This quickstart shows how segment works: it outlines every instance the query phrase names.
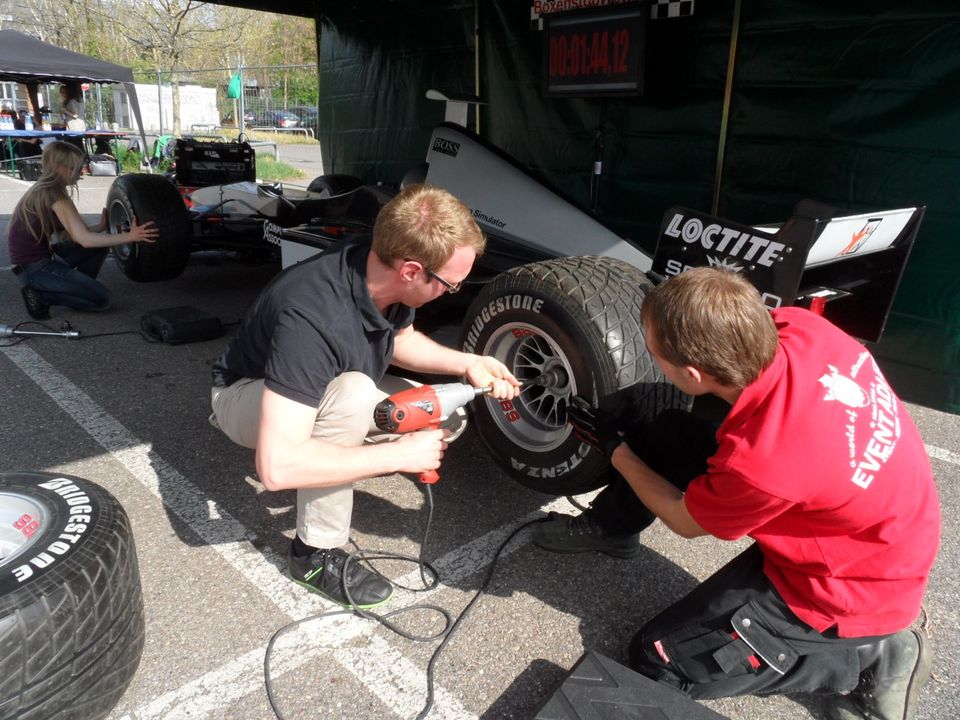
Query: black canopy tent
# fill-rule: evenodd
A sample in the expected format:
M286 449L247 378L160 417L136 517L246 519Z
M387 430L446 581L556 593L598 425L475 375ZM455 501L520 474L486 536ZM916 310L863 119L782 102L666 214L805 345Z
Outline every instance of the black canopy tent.
M39 108L37 101L37 86L42 82L59 82L84 81L101 84L120 83L126 89L143 147L146 143L137 96L131 69L60 48L14 30L0 30L0 82L17 82L28 86L32 111L36 114Z

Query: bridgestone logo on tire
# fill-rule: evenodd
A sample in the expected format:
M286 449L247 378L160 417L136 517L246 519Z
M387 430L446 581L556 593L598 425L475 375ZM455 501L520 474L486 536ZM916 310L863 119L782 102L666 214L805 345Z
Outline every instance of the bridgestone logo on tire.
M539 314L541 310L544 300L527 295L514 294L496 298L481 309L479 313L467 332L463 345L464 352L473 353L475 349L478 338L485 325L498 315L509 310L524 310Z
M614 404L639 421L686 402L662 375L647 351L639 320L642 301L651 286L643 272L625 261L595 256L559 257L513 268L484 285L468 309L461 326L461 346L465 351L492 355L505 364L519 379L528 383L549 372L552 380L544 385L527 385L508 409L487 397L473 404L473 427L495 461L519 482L536 491L557 495L574 495L590 491L610 482L608 458L576 439L566 419L566 404L573 395L582 395L592 402Z
M4 544L0 567L0 718L75 718L104 720L125 692L136 671L145 641L144 607L135 547L129 518L117 500L103 488L82 478L35 472L0 473L0 513Z
M17 582L21 583L33 576L36 568L42 570L54 564L58 558L64 556L71 548L78 543L88 529L93 518L93 510L89 496L70 480L63 478L58 478L48 482L40 483L36 486L53 491L65 500L69 508L69 521L64 525L55 541L46 546L46 548L13 570L13 576Z

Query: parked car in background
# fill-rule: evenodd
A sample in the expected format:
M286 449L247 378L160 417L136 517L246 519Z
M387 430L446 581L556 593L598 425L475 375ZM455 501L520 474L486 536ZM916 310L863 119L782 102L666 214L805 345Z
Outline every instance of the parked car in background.
M255 112L251 110L246 110L243 115L244 121L244 126L247 127L253 126L257 121L257 117ZM236 121L232 112L225 115L221 120L221 125L236 127Z
M301 127L312 129L315 138L319 135L318 119L318 109L314 106L295 106L288 109L293 113L299 117Z
M257 117L256 124L262 127L289 128L294 128L299 126L300 122L300 118L292 112L281 110L268 110L260 113Z

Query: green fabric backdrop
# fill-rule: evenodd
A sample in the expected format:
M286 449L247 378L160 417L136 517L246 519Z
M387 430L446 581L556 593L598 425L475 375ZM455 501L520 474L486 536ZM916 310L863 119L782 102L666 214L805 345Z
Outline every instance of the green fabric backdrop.
M807 197L857 211L925 204L928 210L882 341L875 350L894 385L905 399L960 412L960 257L958 199L960 192L960 11L941 1L921 0L888 8L863 0L831 3L743 0L718 214L746 224L785 221L798 200ZM542 175L589 209L591 174L601 140L603 167L596 214L609 225L652 251L663 212L675 203L709 213L714 189L734 0L700 1L692 18L654 20L648 26L644 96L635 98L550 99L542 93L542 34L530 22L530 3L511 0L454 3L428 0L329 7L321 22L321 137L328 172L349 172L370 181L395 182L425 155L430 129L443 118L443 104L423 99L428 87L450 94L474 94L475 50L480 57L481 134ZM479 48L475 48L474 19L478 17Z

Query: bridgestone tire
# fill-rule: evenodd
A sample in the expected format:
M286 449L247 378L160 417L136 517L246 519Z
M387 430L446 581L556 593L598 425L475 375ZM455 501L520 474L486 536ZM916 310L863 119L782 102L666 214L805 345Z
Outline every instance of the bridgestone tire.
M328 174L316 177L308 186L307 190L310 192L321 193L325 192L332 196L347 193L362 187L365 183L359 178L354 176L343 174Z
M603 454L578 440L567 423L566 408L571 396L580 395L637 423L669 407L690 407L690 399L665 380L646 348L639 318L642 301L651 286L645 275L632 265L613 258L586 256L561 258L522 266L501 275L482 289L468 311L462 329L463 350L497 357L522 381L531 380L546 371L554 371L561 382L553 387L527 386L515 400L502 402L487 397L472 403L473 425L495 460L523 485L549 495L581 494L610 482L609 463Z
M113 253L120 268L129 279L139 282L151 282L168 280L178 277L187 266L193 243L191 219L181 196L172 182L161 175L143 174L131 174L118 177L110 188L107 199L108 222L111 233L128 231L133 217L141 225L152 220L160 233L155 242L131 243L113 247Z
M144 643L143 599L131 526L122 506L104 489L80 478L42 473L0 473L0 720L98 720L106 716L125 692L138 666Z

